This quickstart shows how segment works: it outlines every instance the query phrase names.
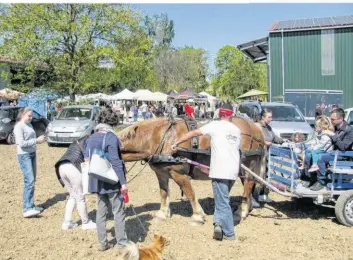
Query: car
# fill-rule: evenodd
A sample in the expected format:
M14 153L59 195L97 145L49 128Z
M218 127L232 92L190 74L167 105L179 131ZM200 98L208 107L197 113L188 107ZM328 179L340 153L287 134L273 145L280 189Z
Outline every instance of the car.
M345 112L345 121L348 123L346 124L353 125L353 108L348 108L344 110Z
M249 117L256 121L260 120L260 116L261 112L264 108L271 110L273 115L273 119L270 125L275 133L279 136L285 139L291 139L292 135L297 132L302 133L306 140L310 139L315 131L306 120L303 115L297 107L292 104L287 103L273 102L246 101L244 101L239 105L239 112L245 114Z
M98 123L99 107L94 105L77 105L73 106L68 106L64 108L59 113L52 123L50 123L47 128L48 145L51 146L57 144L70 144L76 140L89 135L93 133L95 127Z
M0 140L6 140L8 144L13 144L15 143L15 139L13 131L17 116L19 112L23 107L5 106L1 106L0 109ZM42 116L37 112L33 110L32 115L33 113L33 118L31 123L36 133L37 137L44 134L49 123L49 120Z

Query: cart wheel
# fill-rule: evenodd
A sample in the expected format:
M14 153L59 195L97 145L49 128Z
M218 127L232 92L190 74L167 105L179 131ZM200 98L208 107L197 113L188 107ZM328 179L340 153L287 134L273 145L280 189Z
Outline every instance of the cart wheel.
M340 195L336 203L335 208L335 214L337 218L340 223L346 226L353 226L353 190L348 190L350 191L346 191Z

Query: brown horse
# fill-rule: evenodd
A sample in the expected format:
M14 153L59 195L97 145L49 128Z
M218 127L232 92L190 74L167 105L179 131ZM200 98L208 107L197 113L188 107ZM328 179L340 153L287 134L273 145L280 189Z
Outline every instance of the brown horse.
M129 161L148 160L149 157L157 152L161 154L172 154L171 145L176 140L189 131L184 119L178 118L173 119L165 118L158 118L139 122L125 129L119 133L120 138L124 145L122 152L124 161ZM180 187L187 198L190 202L193 210L192 220L193 224L203 224L205 221L205 214L198 201L190 182L188 174L194 179L199 180L209 180L208 176L197 166L193 167L186 163L173 164L167 163L155 164L150 162L150 167L154 170L157 176L160 188L161 202L160 210L157 212L156 217L163 220L170 216L170 211L169 204L170 200L168 179L172 178ZM235 117L232 121L242 131L241 148L243 156L243 163L249 168L264 177L266 160L264 156L264 137L262 132L252 121L239 117ZM251 199L254 182L251 176L243 172L241 175L244 189L242 202L239 211L236 215L244 219L252 208ZM202 164L209 165L210 161L210 156L205 154L194 154L178 152L178 155L192 159ZM208 149L210 145L210 139L206 136L200 136L199 145L199 149ZM191 142L190 140L178 146L182 148L191 148ZM238 222L241 219L237 218Z

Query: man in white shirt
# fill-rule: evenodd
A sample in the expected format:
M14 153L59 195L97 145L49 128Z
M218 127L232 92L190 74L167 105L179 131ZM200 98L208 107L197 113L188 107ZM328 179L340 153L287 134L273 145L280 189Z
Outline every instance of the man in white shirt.
M144 102L143 103L140 107L140 108L142 112L142 116L144 120L146 119L146 115L148 108L147 104Z
M207 135L211 137L211 159L209 176L212 180L212 184L215 202L214 223L214 233L213 238L217 240L233 240L235 239L233 215L229 202L229 193L239 173L240 161L240 148L241 132L239 128L231 122L233 113L232 105L224 104L219 110L220 121L214 121L203 126L184 135L172 145L173 151L177 150L177 145L182 143L193 137L203 135Z

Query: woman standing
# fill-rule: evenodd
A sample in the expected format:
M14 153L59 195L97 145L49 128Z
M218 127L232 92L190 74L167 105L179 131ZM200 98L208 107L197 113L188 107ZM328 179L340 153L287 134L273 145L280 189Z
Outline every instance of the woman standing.
M271 123L272 119L272 111L266 108L261 111L261 118L259 124L264 134L265 139L265 143L268 148L272 143L278 144L282 144L284 141L282 138L277 136L273 131L270 125L269 124Z
M109 155L109 160L114 170L119 178L119 182L116 184L111 184L98 180L94 178L90 178L89 189L89 193L98 193L98 202L96 220L98 239L100 245L99 250L104 251L111 247L107 242L106 222L109 204L112 208L115 224L114 223L116 241L119 248L124 247L127 242L127 238L125 228L125 204L121 197L121 193L127 193L128 189L126 183L125 173L126 173L124 162L122 159L120 149L120 142L117 136L112 129L112 127L116 121L116 116L111 109L106 109L101 111L99 118L99 123L96 128L96 132L87 139L85 151L84 155L86 160L88 160L90 152L96 149L102 149L103 142L105 143L105 147L103 148Z
M78 224L72 222L72 217L75 206L76 206L80 217L82 221L82 229L86 230L89 229L96 229L96 224L88 218L86 205L83 190L81 169L81 165L84 161L84 157L83 153L86 145L86 141L88 137L87 136L73 143L72 143L64 154L55 165L56 171L57 176L61 184L68 190L69 194L69 198L66 205L64 217L64 221L62 224L62 229L64 230L76 228Z
M46 142L46 137L43 135L37 138L34 130L31 124L32 116L32 109L28 108L23 108L19 113L17 117L17 122L14 128L14 132L17 148L17 158L19 162L20 167L24 177L23 204L23 217L27 218L36 216L40 214L43 210L43 208L34 206L34 189L36 178L36 144L40 144Z

